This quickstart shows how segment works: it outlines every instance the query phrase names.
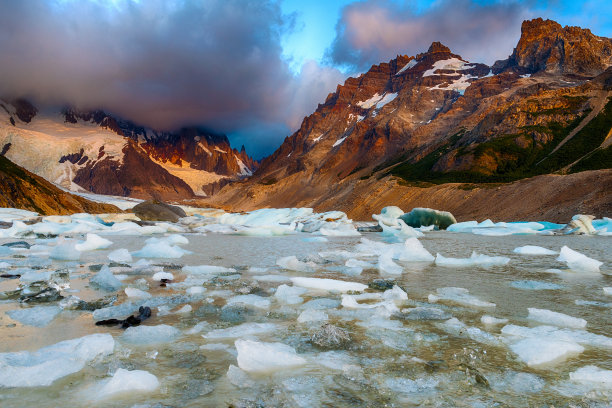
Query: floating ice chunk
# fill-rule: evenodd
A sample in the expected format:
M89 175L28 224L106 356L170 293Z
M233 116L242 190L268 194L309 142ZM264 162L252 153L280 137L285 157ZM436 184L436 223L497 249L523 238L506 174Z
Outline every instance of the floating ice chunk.
M429 295L429 302L434 303L441 299L468 306L472 306L482 308L492 308L496 306L495 304L481 300L474 296L469 294L468 290L464 288L454 287L445 287L436 289L437 295Z
M132 257L128 250L124 248L123 248L112 251L108 255L108 259L113 262L120 263L128 263L133 261Z
M539 246L527 245L525 246L518 247L513 250L514 253L525 255L556 255L557 252Z
M186 273L200 275L211 275L225 273L231 273L236 272L236 269L219 266L209 265L201 265L197 266L184 266L182 271Z
M169 280L173 280L174 278L173 274L169 272L165 272L161 271L163 272L158 272L153 275L152 278L153 280L157 281L161 281L162 279Z
M239 388L249 388L255 386L255 382L249 377L247 373L231 363L226 374L229 381L235 386Z
M612 388L612 370L604 370L592 365L582 367L575 371L569 374L571 381L583 383L588 383L597 387L607 388L608 389Z
M408 262L430 262L434 261L434 257L425 249L420 241L416 238L408 238L405 242L402 250L397 255L397 259L401 261Z
M321 310L311 309L307 309L300 314L296 320L300 323L306 323L326 321L328 320L328 314Z
M500 332L507 336L511 336L510 340L517 338L547 338L560 341L577 343L582 345L605 348L612 348L612 338L588 332L584 330L579 330L549 326L526 327L513 325L505 325Z
M239 303L253 306L254 307L264 309L269 309L271 303L268 298L252 294L246 295L240 295L227 299L227 305Z
M269 343L238 339L234 342L238 353L237 359L238 365L241 369L247 372L270 372L288 368L301 366L306 364L306 360L296 354L295 349L282 343Z
M210 325L208 322L204 321L199 323L198 323L193 327L190 329L186 330L186 334L195 334L199 333L205 329Z
M156 376L146 371L140 370L134 370L130 371L125 369L119 368L111 378L102 381L93 389L97 388L97 391L89 395L95 399L104 399L113 396L117 394L128 393L132 394L138 392L152 392L159 388L160 383Z
M123 285L112 273L107 265L104 265L99 272L90 279L90 284L99 288L103 290L110 291L116 291Z
M403 267L393 262L391 253L387 253L379 256L378 260L377 267L380 272L384 274L401 275L403 271Z
M280 258L276 261L276 265L282 268L289 270L308 273L315 271L316 265L314 262L302 262L298 260L295 256L289 256Z
M382 235L385 236L395 237L399 239L410 238L415 238L422 237L423 233L409 226L402 220L398 218L397 222L399 229L394 227L390 227L380 223L379 224L382 229Z
M166 243L170 245L185 245L189 243L189 240L183 235L177 234L173 234L168 236L159 238L155 237L149 238L145 242L149 244Z
M518 289L531 290L554 290L563 289L563 286L556 284L547 282L543 282L528 280L520 280L518 281L514 281L510 283L510 287L511 286Z
M123 341L133 344L142 345L148 345L171 342L180 336L180 331L172 326L161 324L163 325L151 326L142 326L144 325L128 327L121 337Z
M309 301L302 306L303 309L323 310L328 309L334 309L340 306L341 302L337 299L323 298L314 299Z
M482 317L481 315L481 322L485 325L493 326L494 325L504 324L508 322L508 319L504 318L496 318L492 316L487 315L483 315Z
M583 328L587 326L587 321L583 319L570 316L565 314L544 309L528 308L528 319L544 323L562 327L577 328Z
M564 229L565 232L569 234L582 234L593 235L597 232L592 223L595 217L591 215L585 215L580 214L572 216L572 219Z
M298 304L303 303L303 299L299 296L307 292L306 288L290 286L283 284L278 287L274 295L279 302L287 304Z
M300 277L292 277L291 280L294 285L310 289L319 290L323 290L331 292L340 292L357 291L362 292L367 289L367 285L355 282L349 282L331 279Z
M438 253L435 259L435 264L439 266L452 267L458 267L479 266L484 267L506 265L510 260L510 258L498 256L489 256L477 253L475 250L469 258L447 258Z
M557 340L548 337L538 338L525 338L511 345L510 348L521 360L531 367L539 367L545 365L552 365L563 361L570 357L578 355L584 351L584 347L576 343Z
M608 295L612 295L612 287L603 287L603 290L604 294Z
M18 321L22 324L37 327L45 327L61 312L61 308L57 306L35 306L37 307L24 308L6 311L6 314L12 319Z
M146 298L150 298L153 296L149 293L141 290L140 289L128 287L129 288L125 288L125 293L128 297L146 299Z
M174 313L181 314L185 314L190 313L193 309L191 305L185 305L182 307Z
M231 327L224 329L217 329L209 332L201 337L208 339L233 338L256 335L275 331L279 329L279 326L271 323L254 323L250 322L248 323L244 323L240 325Z
M202 286L193 286L186 289L186 294L190 295L197 296L204 294L206 292L206 288Z
M9 353L0 353L0 387L29 387L48 386L58 379L79 371L89 362L99 356L105 356L111 354L114 348L114 340L110 334L93 334L79 338L64 341L45 347L33 352L24 351Z
M49 255L50 259L61 260L79 260L82 252L76 249L76 242L73 240L65 240L62 238L60 238L57 243L57 244L51 251Z
M91 251L99 249L105 249L114 244L110 241L95 234L91 233L87 233L86 237L86 241L76 244L75 248L80 251Z
M380 214L373 214L372 218L380 223L380 224L392 227L400 225L396 221L404 214L403 210L396 206L387 206L382 209Z
M133 256L145 258L179 258L186 254L190 254L191 252L179 247L175 245L168 244L166 241L161 240L156 242L148 243L140 250L132 253Z
M594 273L598 273L600 272L599 268L603 263L597 260L588 257L578 252L573 250L566 246L562 246L558 259L556 260L567 263L568 268L578 272Z

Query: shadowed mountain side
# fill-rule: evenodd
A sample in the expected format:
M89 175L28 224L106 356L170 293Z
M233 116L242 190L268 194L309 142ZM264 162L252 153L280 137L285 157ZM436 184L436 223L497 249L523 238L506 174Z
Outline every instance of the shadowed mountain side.
M81 197L76 196L63 191L42 178L18 166L3 156L0 156L0 207L9 207L23 209L37 212L42 215L60 215L85 212L90 213L111 213L122 211L113 205L92 202Z

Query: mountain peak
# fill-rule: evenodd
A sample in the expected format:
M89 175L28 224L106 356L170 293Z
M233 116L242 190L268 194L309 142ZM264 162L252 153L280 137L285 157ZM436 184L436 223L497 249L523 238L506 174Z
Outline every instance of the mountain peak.
M554 20L535 19L523 21L521 29L521 37L511 56L506 60L496 62L493 71L497 73L509 69L521 72L535 73L542 71L560 74L575 74L585 76L596 76L612 65L612 40L608 38L595 36L590 30L571 26L562 26Z
M451 50L446 46L441 43L442 42L432 42L427 52L428 53L451 53Z

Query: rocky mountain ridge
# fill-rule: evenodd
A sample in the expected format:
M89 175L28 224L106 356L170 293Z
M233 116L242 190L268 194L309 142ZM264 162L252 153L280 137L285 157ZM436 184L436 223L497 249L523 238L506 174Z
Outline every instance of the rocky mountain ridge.
M41 112L26 100L0 100L0 143L3 147L2 154L31 171L53 182L75 191L85 190L90 192L141 198L182 199L209 194L228 180L247 177L256 169L257 163L242 150L233 149L225 135L219 135L200 128L184 128L174 132L159 132L139 126L101 111L79 111L72 108Z
M348 79L331 94L271 156L263 160L259 169L252 178L231 184L212 197L212 203L234 209L249 209L267 206L312 206L320 210L329 208L325 203L336 203L364 183L373 189L389 178L399 179L402 183L489 182L507 182L555 172L565 173L611 167L610 132L612 125L612 39L594 36L589 30L573 27L563 27L549 20L537 19L523 22L521 38L510 57L491 66L467 61L440 43L434 42L425 53L414 56L400 56L388 62L373 66L367 73Z

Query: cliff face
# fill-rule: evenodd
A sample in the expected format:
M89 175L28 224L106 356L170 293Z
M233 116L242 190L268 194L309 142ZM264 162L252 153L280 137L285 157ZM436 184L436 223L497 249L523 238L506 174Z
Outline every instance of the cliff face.
M196 195L204 195L222 183L249 176L257 166L257 162L250 158L243 149L239 151L230 147L227 137L198 128L185 128L175 132L159 132L142 127L100 111L80 111L69 108L60 111L42 112L25 100L0 101L0 143L6 156L18 164L51 181L76 191L83 189L96 193L168 200L190 198Z
M413 56L400 56L388 62L375 65L366 73L356 78L350 78L325 100L279 148L274 154L264 160L254 176L247 180L229 184L212 198L211 203L237 209L248 209L266 206L314 206L319 209L329 209L324 204L348 196L359 182L367 182L374 191L378 183L372 181L391 175L407 183L482 182L506 182L543 174L609 167L608 133L612 127L611 40L593 35L587 30L537 19L523 23L522 36L515 50L507 60L498 62L492 67L467 61L441 44L434 42L426 52Z
M29 210L37 212L43 215L51 215L68 214L84 212L91 213L103 213L122 212L117 207L107 204L95 203L80 197L64 192L44 179L29 172L13 163L4 156L0 154L0 207L9 207Z

